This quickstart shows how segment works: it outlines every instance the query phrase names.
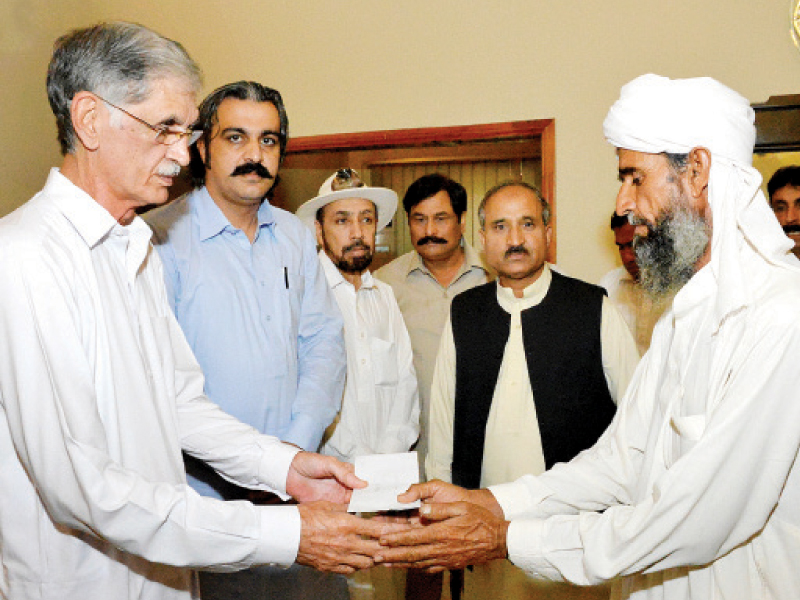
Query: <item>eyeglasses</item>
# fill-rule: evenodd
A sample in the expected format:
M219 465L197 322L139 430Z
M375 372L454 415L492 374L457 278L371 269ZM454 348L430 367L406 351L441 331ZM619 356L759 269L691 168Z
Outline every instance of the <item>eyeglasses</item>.
M122 108L95 94L101 100L112 107L118 110L147 127L156 133L154 141L157 143L169 146L174 145L182 139L186 138L189 146L193 145L203 134L202 130L189 129L187 130L171 128L165 125L155 126L142 119Z
M332 191L336 191L344 189L349 189L361 187L366 187L356 170L349 168L344 168L336 171L333 181L331 183L331 187Z

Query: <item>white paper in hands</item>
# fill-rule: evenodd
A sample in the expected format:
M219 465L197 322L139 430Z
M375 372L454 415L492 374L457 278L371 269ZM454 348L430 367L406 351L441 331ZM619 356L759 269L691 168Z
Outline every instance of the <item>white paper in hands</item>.
M397 502L397 495L406 491L409 486L419 482L419 469L416 451L407 453L383 454L355 457L355 475L367 482L369 487L353 490L347 512L355 513L360 512L375 512L391 510L405 510L419 507L421 502L403 503Z

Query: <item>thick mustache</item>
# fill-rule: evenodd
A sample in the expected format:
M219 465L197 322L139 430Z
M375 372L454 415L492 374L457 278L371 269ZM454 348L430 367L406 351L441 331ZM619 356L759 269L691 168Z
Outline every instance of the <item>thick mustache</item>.
M180 173L181 166L177 163L171 162L159 168L157 172L159 176L170 177L177 177Z
M795 233L800 233L800 225L787 225L782 228L787 235Z
M418 246L429 244L446 244L448 240L433 236L426 236L419 239L417 243Z
M274 179L274 177L263 164L256 162L247 162L237 166L231 174L231 176L240 176L255 173L260 177L264 179Z
M529 251L522 245L517 245L515 246L511 246L506 250L505 254L505 258L509 258L511 256L515 254L529 255Z

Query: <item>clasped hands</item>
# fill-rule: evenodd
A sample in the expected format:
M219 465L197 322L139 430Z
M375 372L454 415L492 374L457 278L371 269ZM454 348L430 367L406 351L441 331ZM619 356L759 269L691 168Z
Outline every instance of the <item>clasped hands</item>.
M413 485L408 491L398 497L401 502L411 502L420 499L423 503L417 514L409 517L385 517L363 518L348 514L345 505L351 489L364 487L364 483L350 472L334 476L349 488L329 494L309 493L307 499L313 502L303 502L304 498L291 488L291 473L286 489L302 502L299 507L302 525L297 562L322 570L345 574L382 564L387 566L424 569L431 572L464 567L507 556L506 537L508 524L498 503L488 490L468 490L439 481ZM320 477L311 473L310 478Z

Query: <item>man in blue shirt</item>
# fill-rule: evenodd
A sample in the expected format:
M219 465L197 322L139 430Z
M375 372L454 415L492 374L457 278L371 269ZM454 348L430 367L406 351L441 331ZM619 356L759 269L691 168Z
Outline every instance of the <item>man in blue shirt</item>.
M280 93L257 83L244 81L222 86L201 103L198 127L204 131L193 152L192 169L196 189L171 204L145 216L155 233L154 243L164 264L166 285L173 310L206 376L206 394L224 410L261 431L315 452L326 427L332 422L341 404L345 370L345 355L342 319L319 264L314 237L294 215L270 205L269 200L286 147L288 120ZM193 459L187 461L188 482L201 494L227 499L249 498L248 492L226 481L203 464Z

